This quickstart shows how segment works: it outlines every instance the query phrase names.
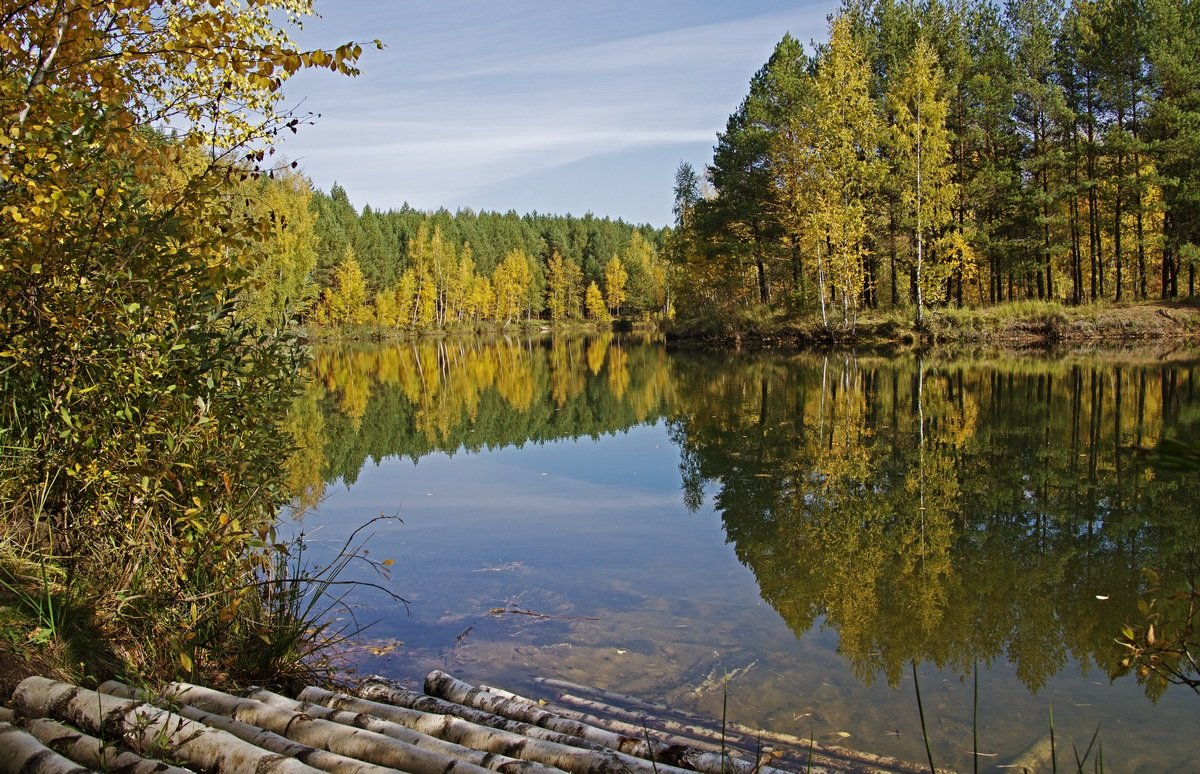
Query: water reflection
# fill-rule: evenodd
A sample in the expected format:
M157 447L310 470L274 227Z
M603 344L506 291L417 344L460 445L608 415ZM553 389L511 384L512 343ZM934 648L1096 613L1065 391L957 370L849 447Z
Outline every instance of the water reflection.
M799 637L821 619L838 631L841 651L863 681L882 675L895 686L911 659L969 675L976 661L1011 660L1022 683L1035 692L1071 658L1114 674L1122 652L1113 640L1123 623L1137 619L1143 568L1153 568L1179 584L1197 545L1193 478L1159 474L1146 457L1167 426L1196 431L1195 368L1143 368L1083 361L1067 365L1024 361L977 362L911 359L897 362L836 357L745 361L713 378L715 363L695 360L674 362L679 407L673 433L684 452L683 477L689 503L699 503L710 489L740 559L754 570L762 593Z
M383 346L321 347L314 351L307 388L298 400L293 423L301 452L292 463L292 484L305 506L319 502L325 483L336 479L352 485L366 461L399 456L415 460L436 451L452 453L611 433L660 418L668 408L670 387L665 350L645 338L616 338L609 334L586 339L579 337L464 339L427 339Z
M1165 432L1200 433L1195 365L1163 366L1090 359L857 358L850 356L740 356L667 353L658 342L606 336L594 338L431 340L390 346L317 349L308 390L297 404L295 431L304 448L289 470L303 502L317 503L326 481L355 482L366 460L513 447L565 438L598 437L666 418L671 439L679 448L683 502L691 509L714 508L740 561L754 572L760 593L798 638L818 626L836 631L840 653L860 681L898 685L913 660L966 676L979 664L1011 663L1024 686L1035 692L1070 662L1115 675L1123 652L1114 640L1126 622L1138 621L1147 567L1159 573L1167 590L1181 586L1200 540L1194 506L1196 475L1157 472L1147 455ZM1147 692L1154 698L1165 686L1148 681Z

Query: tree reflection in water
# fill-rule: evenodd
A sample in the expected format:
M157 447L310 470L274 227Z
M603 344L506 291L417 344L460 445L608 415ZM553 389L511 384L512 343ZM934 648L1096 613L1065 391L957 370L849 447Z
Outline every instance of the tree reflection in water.
M1035 691L1072 658L1116 675L1124 651L1114 642L1124 623L1138 619L1146 568L1161 574L1164 590L1184 586L1198 542L1194 498L1197 475L1156 471L1148 456L1168 426L1183 434L1200 429L1200 407L1194 402L1196 367L1138 367L1085 359L1061 364L1040 360L865 359L833 356L750 360L719 370L703 360L674 360L677 400L672 437L682 446L685 499L694 506L710 491L741 561L754 570L762 593L799 637L819 620L838 631L841 652L865 682L882 675L895 686L910 659L969 675L975 662L1011 661L1024 685ZM1154 698L1166 686L1149 675L1146 690Z
M1168 598L1186 585L1200 539L1194 501L1196 472L1156 470L1148 454L1169 431L1183 437L1200 437L1200 402L1195 394L1197 366L1107 361L1099 357L1029 358L796 356L669 353L653 339L569 337L423 340L370 348L318 348L307 392L298 400L292 426L301 449L289 468L302 505L318 501L325 481L353 482L366 461L604 435L665 418L681 456L682 500L693 511L711 501L741 562L753 570L762 594L799 637L817 624L837 630L841 652L861 680L899 683L909 661L927 662L967 677L976 663L1012 662L1021 681L1034 692L1071 660L1116 675L1125 651L1117 644L1123 625L1145 621L1137 605L1148 593L1145 569L1158 574L1159 634L1182 617L1186 601ZM1142 676L1149 696L1157 697L1166 685L1152 674Z

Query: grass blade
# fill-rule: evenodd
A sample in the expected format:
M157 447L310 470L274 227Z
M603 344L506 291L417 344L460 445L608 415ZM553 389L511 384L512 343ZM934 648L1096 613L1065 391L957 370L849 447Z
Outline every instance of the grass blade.
M978 719L979 704L978 699L979 695L978 686L978 662L976 661L973 667L973 709L972 726L973 748L973 771L978 774L979 749L978 740Z
M930 768L931 774L936 774L936 768L934 764L928 735L926 722L920 693L915 658L911 663L912 672L923 738Z

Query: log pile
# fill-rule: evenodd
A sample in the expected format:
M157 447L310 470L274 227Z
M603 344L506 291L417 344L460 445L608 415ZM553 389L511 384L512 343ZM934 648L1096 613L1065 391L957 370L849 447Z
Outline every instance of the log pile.
M41 677L30 677L17 686L7 708L0 709L0 772L76 772L94 770L129 772L345 772L352 774L404 771L422 774L573 772L577 774L680 774L689 770L715 774L777 774L784 771L831 772L914 772L922 770L907 763L732 724L723 726L636 698L550 679L536 681L555 701L521 697L498 688L473 686L436 669L427 676L423 694L378 677L365 680L352 695L310 686L293 698L258 689L239 697L197 685L174 683L155 696L114 681L94 691Z

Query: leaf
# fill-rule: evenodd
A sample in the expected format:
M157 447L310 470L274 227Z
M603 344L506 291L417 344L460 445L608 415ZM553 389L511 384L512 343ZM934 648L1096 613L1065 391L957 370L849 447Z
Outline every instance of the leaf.
M190 674L194 671L194 665L190 656L186 653L181 651L179 654L179 660L180 664L185 671Z

